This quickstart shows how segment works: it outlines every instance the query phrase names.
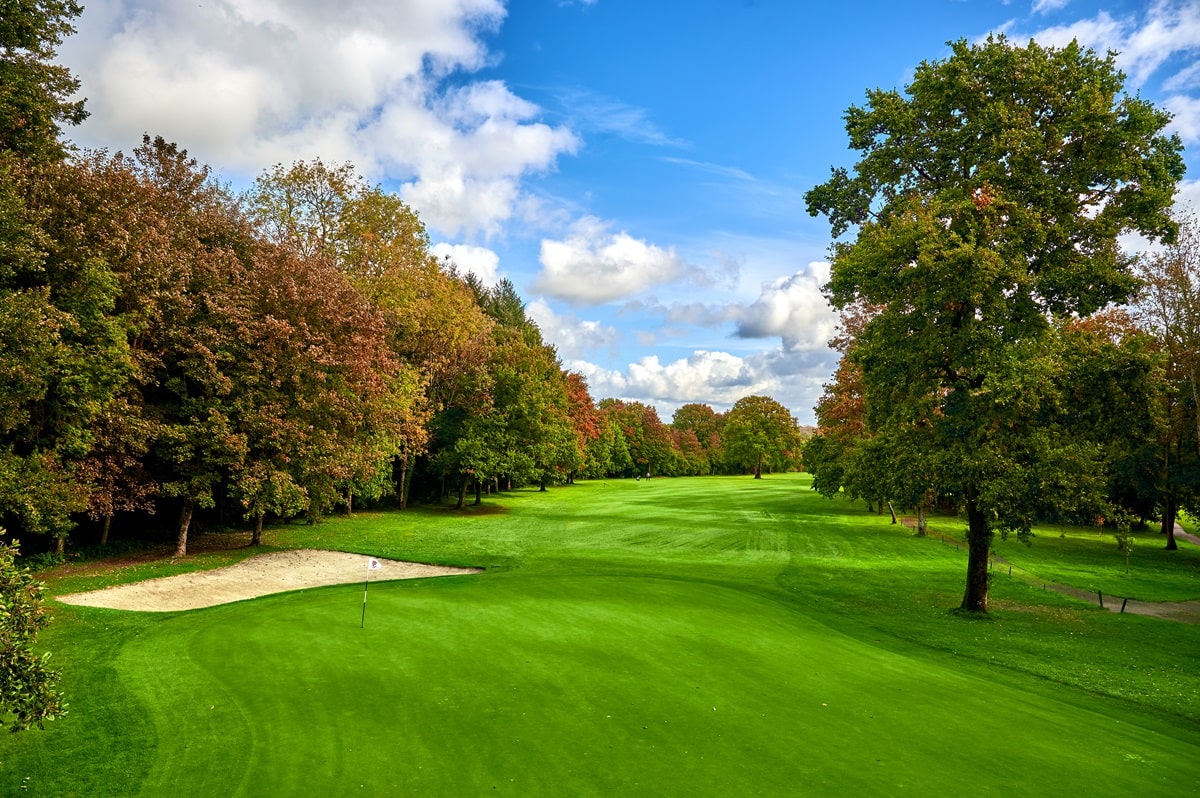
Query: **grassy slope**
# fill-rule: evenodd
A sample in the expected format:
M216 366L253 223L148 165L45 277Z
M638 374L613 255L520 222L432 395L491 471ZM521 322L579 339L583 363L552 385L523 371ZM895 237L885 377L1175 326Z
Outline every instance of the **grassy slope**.
M802 477L594 482L541 494L525 491L499 501L507 513L412 512L269 531L276 545L334 547L418 560L491 565L483 576L372 585L366 629L359 629L361 586L323 588L189 613L155 615L60 606L44 641L57 650L73 714L43 731L0 741L0 794L111 795L479 794L855 794L952 792L1121 795L1188 794L1200 785L1200 707L1197 627L1090 610L1012 579L995 579L996 619L966 621L947 612L961 594L963 554L806 491ZM53 587L72 590L125 579L127 574L63 577Z

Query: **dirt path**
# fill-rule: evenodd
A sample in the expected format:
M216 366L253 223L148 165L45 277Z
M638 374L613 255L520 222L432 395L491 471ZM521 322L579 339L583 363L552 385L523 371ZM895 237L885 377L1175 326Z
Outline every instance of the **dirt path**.
M1062 584L1041 582L1029 576L1020 573L1012 575L1031 584L1043 584L1044 588L1093 604L1117 613L1129 613L1200 625L1200 600L1177 602L1148 602L1126 597L1104 595L1097 592ZM1200 546L1200 537L1187 533L1177 524L1174 531L1177 539ZM930 529L928 535L939 537L944 543L957 545L956 541ZM907 517L900 519L904 526L915 529L917 519ZM993 556L992 561L997 564L1010 565L1003 557Z
M187 610L244 600L271 594L319 586L363 582L369 575L371 582L476 573L481 569L446 567L376 558L350 553L314 550L290 550L262 554L224 568L153 579L81 593L57 596L57 600L70 604L152 612ZM376 570L368 570L368 562L373 559L380 565Z

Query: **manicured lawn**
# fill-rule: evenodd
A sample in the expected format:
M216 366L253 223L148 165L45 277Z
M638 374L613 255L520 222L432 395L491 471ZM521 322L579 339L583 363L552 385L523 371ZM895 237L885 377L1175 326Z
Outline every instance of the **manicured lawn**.
M743 478L595 482L489 500L483 511L419 510L268 530L271 545L338 548L407 559L490 566L482 575L375 584L371 590L365 630L359 628L361 584L304 591L186 613L149 614L56 605L56 622L41 638L64 672L72 713L44 730L0 739L0 794L53 796L536 795L1185 795L1200 792L1200 635L1197 627L1098 611L1011 579L996 577L994 619L968 619L949 612L961 596L964 554L848 505L813 495L803 475L776 475L760 481ZM60 592L144 576L141 568L47 577ZM193 557L186 568L238 555Z

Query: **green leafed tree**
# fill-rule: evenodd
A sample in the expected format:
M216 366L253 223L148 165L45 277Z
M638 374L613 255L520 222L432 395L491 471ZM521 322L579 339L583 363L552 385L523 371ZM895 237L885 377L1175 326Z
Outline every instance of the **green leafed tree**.
M1164 383L1158 397L1161 409L1154 484L1155 498L1167 549L1178 549L1173 530L1180 508L1200 509L1200 222L1193 213L1179 216L1180 232L1176 241L1163 251L1147 255L1139 260L1138 273L1144 283L1136 305L1137 320L1156 340L1165 360Z
M787 408L767 396L750 396L739 399L728 412L724 429L724 440L729 457L753 473L755 479L761 479L763 470L782 470L795 458L801 445L798 424Z
M1093 486L1101 463L1093 443L1068 434L1052 345L1055 317L1082 316L1128 299L1137 284L1117 237L1132 230L1154 238L1172 236L1175 226L1167 212L1184 169L1179 138L1163 133L1170 116L1140 98L1127 96L1113 55L1102 57L1073 43L1063 48L1021 46L997 36L977 45L955 41L946 60L921 63L905 92L870 90L865 106L851 106L845 116L850 145L861 157L851 170L840 168L806 195L809 213L827 215L836 238L853 229L854 240L835 243L827 296L839 309L860 302L879 309L856 340L853 358L861 369L867 431L883 442L882 457L909 445L915 433L929 450L928 469L906 475L913 493L926 488L955 498L967 516L969 555L962 609L987 612L989 547L996 530L1027 534L1039 508L1076 503L1082 486Z
M60 124L77 124L87 117L83 100L72 99L80 84L67 67L54 63L57 48L64 37L74 32L72 21L82 13L82 6L73 0L9 0L0 5L0 153L11 153L35 163L61 159L65 149L60 139Z
M48 620L43 604L43 587L34 577L16 563L17 546L0 541L0 723L8 722L14 731L43 726L44 721L62 715L66 707L57 689L58 674L49 668L47 655L38 655L32 650L36 636Z

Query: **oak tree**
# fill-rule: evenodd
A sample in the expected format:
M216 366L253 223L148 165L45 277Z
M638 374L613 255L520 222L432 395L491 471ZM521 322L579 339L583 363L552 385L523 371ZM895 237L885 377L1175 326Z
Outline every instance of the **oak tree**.
M835 238L855 228L855 239L835 243L827 295L839 309L860 301L881 308L857 340L854 359L862 369L867 425L872 432L891 431L895 446L905 446L909 431L919 429L937 457L929 472L909 478L958 499L967 517L969 557L962 609L986 612L991 540L996 529L1028 535L1038 507L1072 497L1071 486L1089 482L1097 464L1089 448L1062 433L1053 378L1058 368L1044 348L1056 316L1083 316L1130 297L1136 282L1117 237L1132 230L1151 237L1170 236L1175 228L1167 212L1184 169L1179 138L1163 133L1170 115L1123 91L1124 78L1111 55L1102 57L1073 43L1065 47L1017 46L1001 36L976 45L958 40L945 60L921 63L905 91L870 90L865 106L850 106L845 116L850 145L861 157L852 170L840 168L806 195L810 214L828 216Z
M799 450L800 442L798 423L788 409L770 397L762 396L748 396L738 400L728 412L724 430L725 444L730 457L744 467L751 470L755 479L761 479L764 467L771 471L786 468Z

